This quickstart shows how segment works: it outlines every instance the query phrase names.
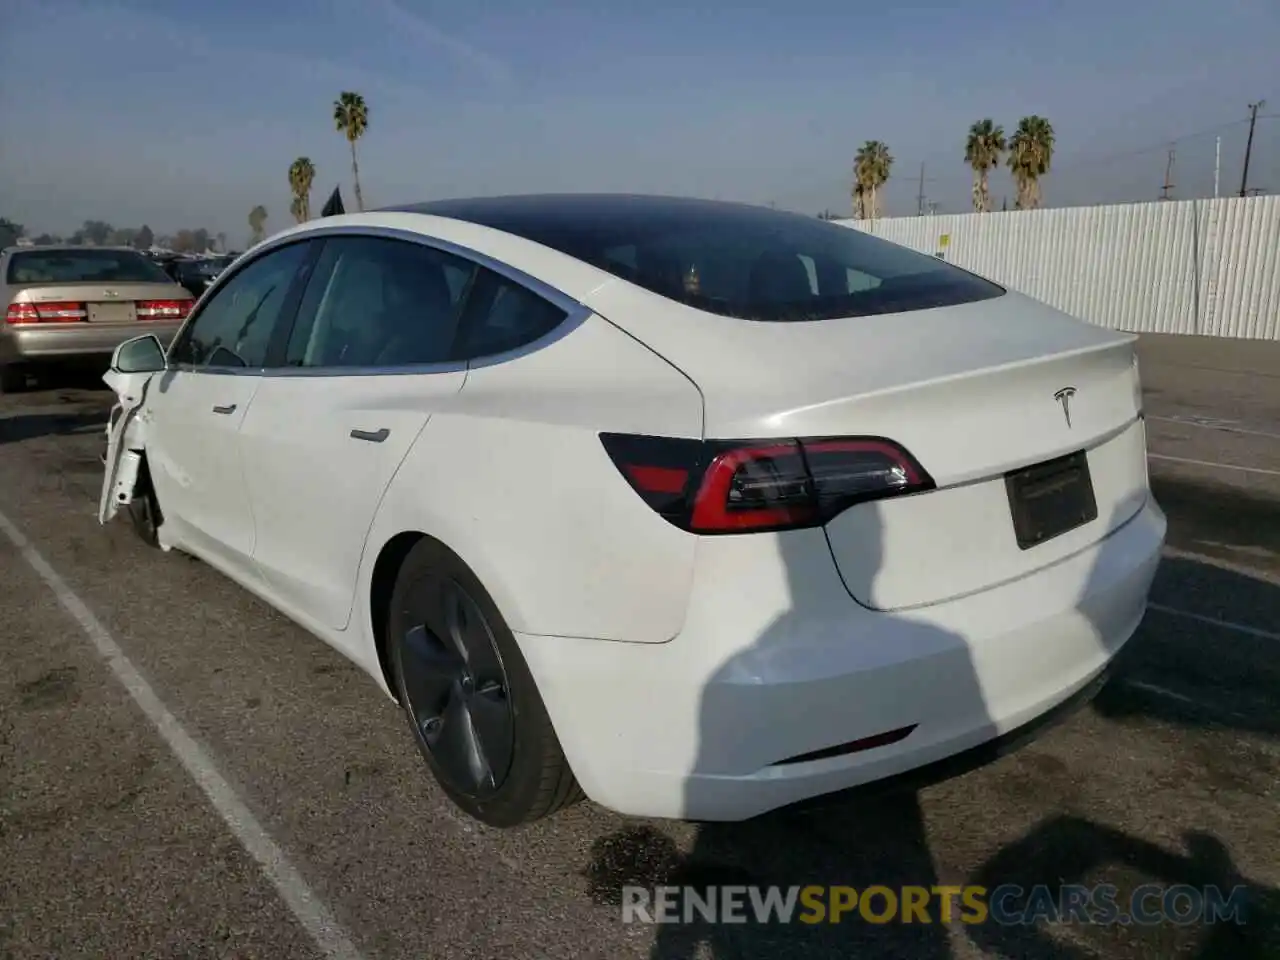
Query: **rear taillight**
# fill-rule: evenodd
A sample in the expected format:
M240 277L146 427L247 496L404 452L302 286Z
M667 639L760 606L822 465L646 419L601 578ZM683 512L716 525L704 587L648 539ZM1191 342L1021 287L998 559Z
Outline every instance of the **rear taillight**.
M85 319L87 315L83 302L42 302L40 303L13 303L8 306L5 319L8 324L21 324L59 322L77 322Z
M180 320L185 319L191 308L192 300L149 300L136 303L136 315L139 320Z
M606 451L633 488L654 509L679 528L702 534L743 533L819 526L854 504L933 489L934 481L906 450L888 439L869 437L796 439L757 441L702 441L609 433L600 435Z

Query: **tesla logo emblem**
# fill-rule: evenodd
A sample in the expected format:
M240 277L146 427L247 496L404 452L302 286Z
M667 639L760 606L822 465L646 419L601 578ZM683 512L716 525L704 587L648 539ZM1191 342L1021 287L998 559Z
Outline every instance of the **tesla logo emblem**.
M1057 391L1054 395L1054 399L1058 401L1062 407L1063 413L1069 429L1071 425L1070 401L1077 393L1076 388L1068 386Z

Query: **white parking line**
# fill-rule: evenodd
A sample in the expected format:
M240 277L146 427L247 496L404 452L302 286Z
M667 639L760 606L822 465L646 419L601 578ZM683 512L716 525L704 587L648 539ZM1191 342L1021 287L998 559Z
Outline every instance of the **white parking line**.
M1174 462L1220 469L1225 469L1270 476L1280 476L1280 470L1251 467L1165 455L1157 454L1148 452L1148 458L1150 459Z
M1262 639L1280 642L1280 633L1273 632L1243 624L1178 609L1155 603L1148 603L1148 609L1164 614L1188 619Z
M1230 421L1213 419L1201 420L1177 416L1172 417L1155 415L1148 415L1147 420L1165 422L1250 436L1255 436L1273 439L1280 439L1280 433L1251 429L1239 426L1237 421Z
M289 909L325 957L337 960L362 960L354 942L242 800L202 747L189 735L93 613L10 520L0 512L0 529L54 594L61 605L78 624L119 681L211 803L237 841L256 860Z
M1127 688L1177 702L1185 705L1211 709L1224 716L1239 720L1247 719L1246 715L1226 707L1219 703L1211 701L1197 699L1162 686L1143 681L1129 679L1121 681L1122 685Z

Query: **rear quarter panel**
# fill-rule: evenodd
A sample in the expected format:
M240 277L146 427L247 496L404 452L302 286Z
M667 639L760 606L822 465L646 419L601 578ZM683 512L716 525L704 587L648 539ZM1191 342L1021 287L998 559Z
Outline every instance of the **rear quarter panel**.
M498 362L474 363L454 405L433 415L389 487L372 527L362 571L361 595L367 629L372 568L383 546L399 533L416 530L433 536L456 552L484 583L511 628L520 633L660 643L675 637L684 623L698 538L672 527L639 498L607 456L598 436L602 430L701 438L703 422L702 397L691 381L660 357L599 316L593 315L542 348Z

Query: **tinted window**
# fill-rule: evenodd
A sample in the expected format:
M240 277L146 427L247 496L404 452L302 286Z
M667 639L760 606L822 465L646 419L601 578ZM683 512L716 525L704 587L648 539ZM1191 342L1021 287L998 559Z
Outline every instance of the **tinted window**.
M263 256L240 270L208 301L185 330L179 342L175 343L172 359L178 363L224 367L261 367L265 364L268 345L292 285L311 248L308 243L296 243Z
M476 267L468 262L432 248L400 240L369 237L331 237L327 242L305 293L286 351L286 365L306 367L356 367L409 365L443 362L451 357L458 326L461 305Z
M546 245L673 300L713 313L759 321L800 321L907 311L977 301L1002 295L1004 289L946 263L845 226L802 215L732 203L654 197L583 194L442 201L408 209L480 223Z
M228 264L224 262L215 260L206 260L182 264L178 269L183 276L202 279L215 277L225 269Z
M477 302L469 313L468 322L458 356L468 359L497 354L521 347L545 335L566 319L566 312L525 287L485 270L486 284L477 287Z
M97 282L108 283L167 283L171 280L159 267L139 253L126 250L98 249L80 249L76 250L43 250L13 253L7 273L8 284Z

